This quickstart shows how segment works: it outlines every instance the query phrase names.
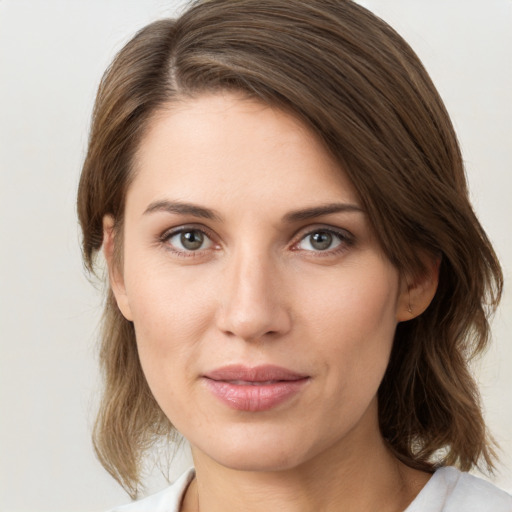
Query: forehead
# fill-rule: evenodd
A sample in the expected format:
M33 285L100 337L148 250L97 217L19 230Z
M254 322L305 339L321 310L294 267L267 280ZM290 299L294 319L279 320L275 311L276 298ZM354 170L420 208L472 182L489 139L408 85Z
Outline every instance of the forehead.
M294 116L255 100L231 93L221 93L201 96L176 102L157 112L152 119L138 149L135 161L135 177L128 191L127 202L133 201L134 197L143 204L153 201L160 195L170 196L174 199L204 203L245 199L239 206L260 203L282 203L283 207L298 201L328 203L345 201L357 202L356 194L347 176L311 130Z

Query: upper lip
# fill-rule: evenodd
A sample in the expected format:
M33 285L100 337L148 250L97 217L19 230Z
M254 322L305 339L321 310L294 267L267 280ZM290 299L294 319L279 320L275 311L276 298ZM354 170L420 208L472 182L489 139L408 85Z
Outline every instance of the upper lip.
M283 381L292 381L307 378L308 376L289 369L273 365L262 365L254 367L250 367L242 365L230 365L215 369L204 374L204 377L217 381L233 381L256 382Z

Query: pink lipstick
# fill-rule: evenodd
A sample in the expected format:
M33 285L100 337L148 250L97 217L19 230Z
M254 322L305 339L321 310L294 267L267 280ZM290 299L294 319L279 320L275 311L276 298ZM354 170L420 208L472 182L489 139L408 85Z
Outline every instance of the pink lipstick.
M300 374L281 367L270 365L265 365L252 368L240 365L230 365L206 373L203 377L208 388L217 398L233 409L252 412L265 411L275 407L296 395L309 380L309 376Z

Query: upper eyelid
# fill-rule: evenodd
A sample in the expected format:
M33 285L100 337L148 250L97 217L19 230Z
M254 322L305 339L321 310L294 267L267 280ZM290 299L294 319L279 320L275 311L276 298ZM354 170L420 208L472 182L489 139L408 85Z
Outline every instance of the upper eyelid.
M160 239L167 239L177 234L181 233L185 231L199 231L201 232L213 241L213 238L215 238L214 232L203 225L199 225L192 223L190 224L185 224L166 229L160 234Z
M316 225L303 227L294 234L293 239L300 241L305 237L313 233L323 231L329 232L340 236L346 238L354 238L354 236L348 229L329 225L321 224Z

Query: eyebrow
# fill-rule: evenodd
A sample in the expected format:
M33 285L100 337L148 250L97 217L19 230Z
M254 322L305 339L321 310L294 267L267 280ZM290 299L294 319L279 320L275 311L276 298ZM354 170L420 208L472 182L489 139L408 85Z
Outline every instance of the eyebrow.
M337 213L352 212L364 213L364 210L356 204L344 203L333 203L325 205L293 211L286 214L283 218L284 222L291 223L308 220L326 215Z
M190 203L186 203L178 201L160 200L153 202L148 206L144 212L145 215L157 212L165 212L173 214L190 215L201 218L218 221L222 218L218 213L211 209L200 206Z
M157 212L166 212L172 214L187 215L191 215L195 217L218 221L222 220L221 215L214 210L191 203L187 203L178 201L158 200L150 204L144 212L144 216L150 214ZM364 213L364 210L356 204L344 203L332 203L324 205L292 211L283 216L284 223L294 223L336 213L355 212Z

